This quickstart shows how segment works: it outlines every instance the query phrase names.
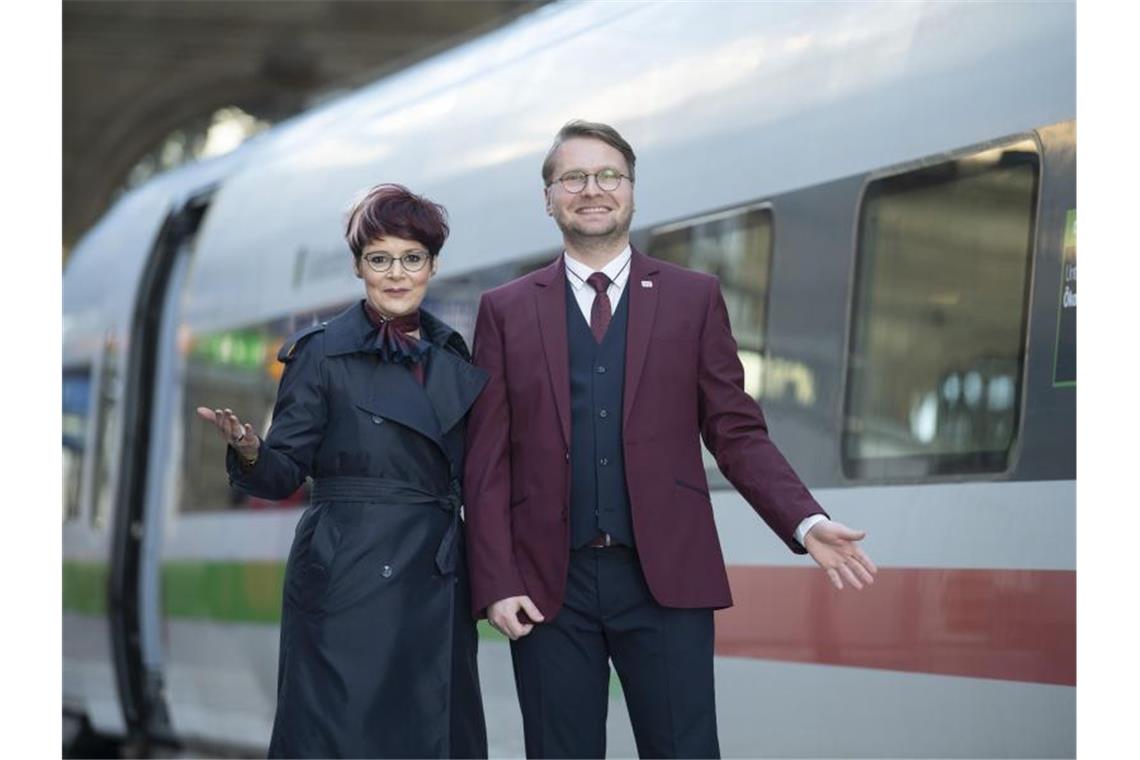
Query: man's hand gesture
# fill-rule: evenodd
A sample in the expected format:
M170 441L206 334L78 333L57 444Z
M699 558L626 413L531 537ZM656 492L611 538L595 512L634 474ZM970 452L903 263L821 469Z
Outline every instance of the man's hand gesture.
M877 567L856 543L866 537L866 532L854 530L832 520L823 520L812 526L805 538L805 547L814 560L826 571L836 589L842 589L844 578L857 589L862 589L865 582L868 586L873 583L873 574L877 573Z

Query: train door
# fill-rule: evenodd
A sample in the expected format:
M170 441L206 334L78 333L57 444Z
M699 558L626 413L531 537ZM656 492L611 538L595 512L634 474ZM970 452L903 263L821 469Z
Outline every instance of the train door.
M174 379L179 371L178 302L197 232L207 206L208 194L200 194L175 207L163 227L141 279L131 324L123 426L119 500L112 529L112 559L108 590L112 651L120 700L130 740L144 755L152 744L176 744L164 697L161 598L161 549L167 507L172 503L174 443L178 438L165 429L180 386Z

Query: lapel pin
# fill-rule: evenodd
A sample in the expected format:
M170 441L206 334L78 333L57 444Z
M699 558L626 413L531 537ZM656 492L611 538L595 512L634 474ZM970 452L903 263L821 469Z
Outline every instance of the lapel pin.
M641 283L641 287L646 288L651 288L654 286L653 285L652 281L648 280L642 280Z

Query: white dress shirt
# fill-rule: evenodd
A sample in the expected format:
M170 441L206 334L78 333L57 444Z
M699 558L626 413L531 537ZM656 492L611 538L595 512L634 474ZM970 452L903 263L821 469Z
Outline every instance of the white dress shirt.
M568 280L582 314L588 325L596 292L586 281L596 270L576 260L564 252L564 259ZM622 252L599 271L608 276L611 282L607 291L611 307L611 314L616 313L617 307L630 273L631 249L628 245Z
M609 277L611 282L607 291L611 306L611 314L615 312L630 274L631 249L628 245L621 253L600 270L596 270L574 259L564 252L563 256L567 279L585 321L589 324L592 307L596 292L586 281L595 271L601 271ZM795 540L802 546L809 530L817 523L828 518L821 514L814 514L801 521L794 533Z

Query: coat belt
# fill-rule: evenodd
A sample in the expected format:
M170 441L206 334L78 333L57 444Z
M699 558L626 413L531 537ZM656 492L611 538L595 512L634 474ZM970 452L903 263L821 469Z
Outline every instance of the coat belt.
M448 527L436 551L435 564L440 574L452 574L456 568L456 548L460 527L460 487L458 478L452 478L448 492L440 493L423 488L410 482L387 478L337 476L319 478L314 481L311 498L313 504L325 502L366 502L434 505L450 513Z

